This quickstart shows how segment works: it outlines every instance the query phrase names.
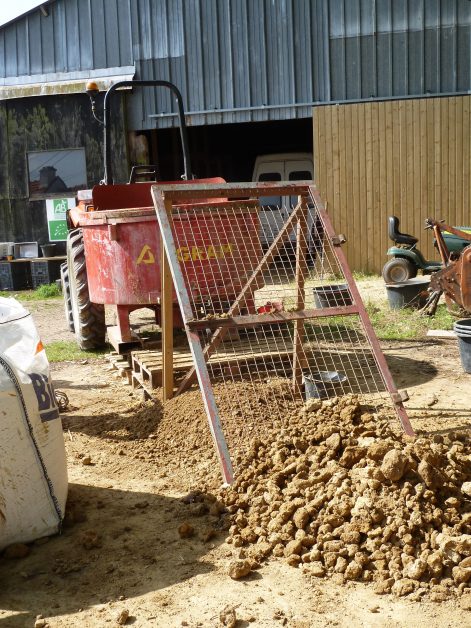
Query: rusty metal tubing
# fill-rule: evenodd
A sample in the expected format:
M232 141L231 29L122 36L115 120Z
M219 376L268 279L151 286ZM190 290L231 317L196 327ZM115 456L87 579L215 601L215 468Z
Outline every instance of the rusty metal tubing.
M448 249L443 237L441 227L436 221L433 225L433 230L437 245L443 265L445 266L448 264L450 256Z
M111 96L117 89L127 87L165 87L171 90L174 94L178 109L178 116L183 157L184 167L184 179L191 179L192 177L188 138L182 95L178 88L171 82L160 80L138 80L136 81L121 81L114 84L108 89L105 95L104 100L104 174L103 183L106 185L113 183L111 160L110 129L110 108Z

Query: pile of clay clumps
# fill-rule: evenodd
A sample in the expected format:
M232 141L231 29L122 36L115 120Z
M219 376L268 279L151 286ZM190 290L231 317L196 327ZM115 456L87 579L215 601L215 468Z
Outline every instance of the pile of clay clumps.
M270 556L283 557L290 565L302 567L307 573L317 577L329 576L338 582L353 581L373 582L375 592L420 596L428 592L437 602L454 594L469 593L471 582L471 458L467 435L458 433L411 438L403 435L394 418L385 419L361 407L355 395L331 400L309 400L302 411L290 418L285 427L268 442L255 440L234 484L226 490L223 498L232 518L229 541L243 557L258 563Z

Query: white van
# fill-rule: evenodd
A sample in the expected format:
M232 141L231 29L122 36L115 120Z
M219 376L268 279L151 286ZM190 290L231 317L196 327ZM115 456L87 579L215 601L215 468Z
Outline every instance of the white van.
M312 153L281 153L261 156L256 158L252 180L258 182L299 181L313 181L314 171ZM297 197L268 196L260 198L261 207L260 218L261 227L260 238L263 248L269 247L287 219L291 210L297 202ZM289 239L294 248L296 238L294 228ZM308 222L309 233L312 227L312 216Z

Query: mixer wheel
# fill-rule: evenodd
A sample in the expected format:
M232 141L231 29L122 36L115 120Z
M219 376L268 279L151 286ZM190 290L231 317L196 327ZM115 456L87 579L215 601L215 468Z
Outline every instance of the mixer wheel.
M106 330L104 305L90 302L82 229L75 229L68 234L67 245L67 265L68 269L70 298L74 329L77 343L82 350L92 350L105 346L105 338Z
M70 292L69 276L67 264L65 261L60 267L60 277L62 289L62 293L64 298L64 304L65 316L68 327L71 332L74 332L74 324L72 308Z

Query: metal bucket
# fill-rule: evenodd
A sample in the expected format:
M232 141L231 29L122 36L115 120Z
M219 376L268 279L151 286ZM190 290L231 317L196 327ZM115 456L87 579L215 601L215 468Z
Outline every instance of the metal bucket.
M305 390L305 396L306 400L313 398L319 398L321 399L338 396L339 393L343 391L343 386L347 381L347 377L343 372L329 371L321 371L314 373L304 374L303 379Z
M461 319L454 324L454 330L458 339L458 345L463 371L471 374L471 319Z
M339 284L337 285L326 285L313 288L313 292L315 307L320 309L321 308L347 306L352 305L352 297L347 284Z
M454 325L454 330L456 333L460 333L460 335L471 335L471 318L467 319L461 319L455 322Z
M55 252L56 244L43 244L45 245L40 245L41 251L44 258L53 257L54 257Z
M396 310L406 308L404 307L417 308L422 307L425 303L428 296L427 291L430 281L429 279L412 279L405 282L392 284L386 284L387 297L390 309Z

